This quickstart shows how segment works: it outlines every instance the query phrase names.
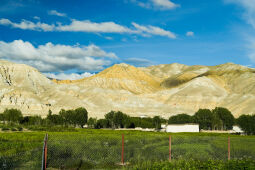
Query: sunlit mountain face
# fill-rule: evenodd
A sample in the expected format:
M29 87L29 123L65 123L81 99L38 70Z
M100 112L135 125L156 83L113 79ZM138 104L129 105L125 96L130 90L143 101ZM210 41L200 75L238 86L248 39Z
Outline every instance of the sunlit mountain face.
M123 63L112 66L92 76L76 80L63 80L49 79L43 74L36 69L30 66L1 60L0 65L0 69L1 79L0 83L1 89L1 99L0 104L2 111L6 108L17 108L27 115L37 115L46 116L51 109L53 113L57 113L62 109L73 109L81 106L86 108L89 112L91 116L101 118L108 112L112 110L119 110L133 116L145 115L150 116L160 115L166 118L172 115L182 113L193 114L200 108L207 108L212 109L219 106L228 108L236 117L243 113L253 113L254 109L255 93L254 80L255 69L231 63L214 66L205 66L199 65L189 66L177 63L151 66L147 67L137 67Z

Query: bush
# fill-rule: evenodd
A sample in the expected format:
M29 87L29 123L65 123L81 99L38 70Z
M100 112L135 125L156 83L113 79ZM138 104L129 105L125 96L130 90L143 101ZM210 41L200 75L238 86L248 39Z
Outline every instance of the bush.
M2 131L6 131L11 130L9 128L5 127L4 128L3 126Z
M17 131L17 129L15 128L11 128L11 131Z
M23 131L23 128L21 127L16 128L19 130L17 131Z

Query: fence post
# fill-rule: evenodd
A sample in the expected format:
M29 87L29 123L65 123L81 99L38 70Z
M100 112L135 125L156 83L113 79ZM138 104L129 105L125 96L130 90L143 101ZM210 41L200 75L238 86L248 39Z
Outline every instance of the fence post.
M230 160L230 137L228 137L228 160Z
M124 134L122 134L122 151L121 160L123 166L124 164Z
M171 136L169 136L169 161L171 161Z
M47 162L47 148L48 134L46 134L44 140L43 150L42 155L42 170L46 170Z

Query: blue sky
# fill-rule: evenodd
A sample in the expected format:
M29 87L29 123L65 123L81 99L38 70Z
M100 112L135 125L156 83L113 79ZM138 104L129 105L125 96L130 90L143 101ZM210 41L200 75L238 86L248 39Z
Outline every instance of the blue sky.
M137 66L144 66L160 64L180 63L190 65L214 65L232 62L254 68L255 62L255 0L216 0L212 1L198 0L194 1L180 0L78 0L74 1L66 0L1 0L0 9L0 58L20 63L25 63L37 68L48 76L63 79L75 79L84 77L117 63L123 62Z

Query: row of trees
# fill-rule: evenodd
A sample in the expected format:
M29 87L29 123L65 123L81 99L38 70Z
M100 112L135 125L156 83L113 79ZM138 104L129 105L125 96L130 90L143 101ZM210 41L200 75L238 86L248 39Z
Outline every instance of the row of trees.
M91 128L98 128L96 129L103 128L114 128L112 129L119 128L133 128L137 127L148 128L153 128L160 129L161 125L162 122L166 122L166 120L162 119L158 116L156 116L152 118L145 118L135 117L131 117L119 111L112 111L106 114L104 119L100 119L98 120L94 118L90 118L88 121L88 126Z
M72 126L76 127L77 126L82 127L87 123L88 117L88 113L86 109L81 107L74 110L66 110L62 109L59 113L60 114L55 114L53 115L51 110L49 110L49 112L46 118L42 120L41 116L27 116L23 117L21 111L17 109L7 109L1 114L0 115L0 120L4 122L10 123L14 123L28 125L33 125L46 126L57 125Z
M220 107L216 107L216 108L212 110L206 109L200 109L192 116L185 114L181 114L170 117L168 121L158 116L151 118L131 117L119 111L112 111L106 114L104 119L98 119L92 118L88 119L88 111L84 108L81 107L74 110L62 110L57 114L52 114L51 109L45 119L43 119L39 116L27 116L23 117L21 111L17 109L6 109L0 116L0 121L27 125L49 126L58 125L65 126L82 127L86 124L91 128L133 128L137 127L146 128L153 128L160 129L162 123L174 124L195 123L199 124L200 129L209 130L231 130L234 124L239 125L246 133L250 135L255 134L255 115L243 115L236 119L234 117L228 109Z
M185 114L181 114L174 116L170 117L168 121L169 124L174 124L193 123L198 123L200 128L200 129L209 130L231 130L233 126L235 123L235 119L231 112L228 109L220 107L216 107L216 108L212 110L206 109L200 109L192 116Z

